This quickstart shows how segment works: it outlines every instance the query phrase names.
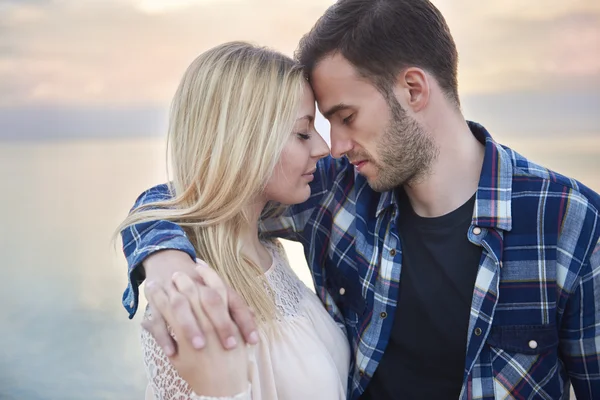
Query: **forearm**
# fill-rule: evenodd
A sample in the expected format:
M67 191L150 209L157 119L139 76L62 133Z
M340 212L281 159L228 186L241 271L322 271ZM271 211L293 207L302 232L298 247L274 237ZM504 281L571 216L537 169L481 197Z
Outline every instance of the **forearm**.
M145 273L146 280L159 280L170 279L174 272L188 268L195 268L197 264L194 259L191 258L189 254L184 251L168 249L159 251L148 256L142 263Z
M150 221L137 224L124 229L121 233L123 242L123 249L128 265L129 284L123 296L123 305L129 313L129 317L133 318L138 308L139 292L139 286L146 278L147 259L152 265L152 255L167 250L180 250L186 253L191 261L195 259L195 250L181 227L174 223L167 221ZM132 210L143 205L164 201L169 199L171 195L168 185L158 185L142 193L136 200Z

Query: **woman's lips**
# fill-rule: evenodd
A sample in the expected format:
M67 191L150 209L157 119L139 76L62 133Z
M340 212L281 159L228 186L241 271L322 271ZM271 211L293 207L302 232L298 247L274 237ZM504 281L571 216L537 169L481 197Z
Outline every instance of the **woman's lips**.
M316 171L316 169L314 169L309 172L302 175L302 177L306 178L309 182L313 180L314 178L314 174Z

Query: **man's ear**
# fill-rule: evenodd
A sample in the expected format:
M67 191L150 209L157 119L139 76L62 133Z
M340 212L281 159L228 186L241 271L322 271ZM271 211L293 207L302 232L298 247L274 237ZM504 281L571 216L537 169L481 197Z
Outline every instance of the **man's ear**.
M400 103L407 106L415 113L420 111L425 108L429 101L430 92L429 77L422 69L415 67L411 67L403 70L397 76L394 92Z

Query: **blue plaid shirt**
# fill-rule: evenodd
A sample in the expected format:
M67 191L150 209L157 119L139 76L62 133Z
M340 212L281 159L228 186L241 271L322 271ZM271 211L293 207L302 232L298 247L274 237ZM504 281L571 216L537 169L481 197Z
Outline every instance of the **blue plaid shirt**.
M580 183L535 164L508 148L497 144L482 126L469 122L473 134L485 145L485 156L468 239L483 249L472 300L461 399L568 399L571 382L579 400L600 398L600 196ZM332 316L346 327L354 356L349 381L349 399L356 400L365 389L378 366L391 334L398 296L402 265L402 248L397 228L398 208L394 192L375 193L346 159L325 158L319 162L310 199L305 203L290 207L282 217L262 221L261 230L269 235L302 242L317 292ZM122 301L132 317L138 305L138 286L143 279L141 264L146 257L160 249L179 249L195 258L195 251L180 226L164 221L138 224L123 232L124 250L128 261L130 282ZM145 191L136 202L136 206L170 197L166 184Z

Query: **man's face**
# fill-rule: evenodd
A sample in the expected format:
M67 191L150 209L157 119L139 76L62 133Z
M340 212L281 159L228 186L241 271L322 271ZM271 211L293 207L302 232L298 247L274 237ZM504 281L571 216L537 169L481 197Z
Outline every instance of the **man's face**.
M337 54L325 58L318 63L311 76L311 82L320 111L331 123L331 154L337 158L346 155L359 173L366 177L370 186L377 191L387 191L406 183L413 183L426 175L437 153L435 144L419 123L404 111L390 87L390 95L386 97L368 80L359 76L354 67L341 55Z

